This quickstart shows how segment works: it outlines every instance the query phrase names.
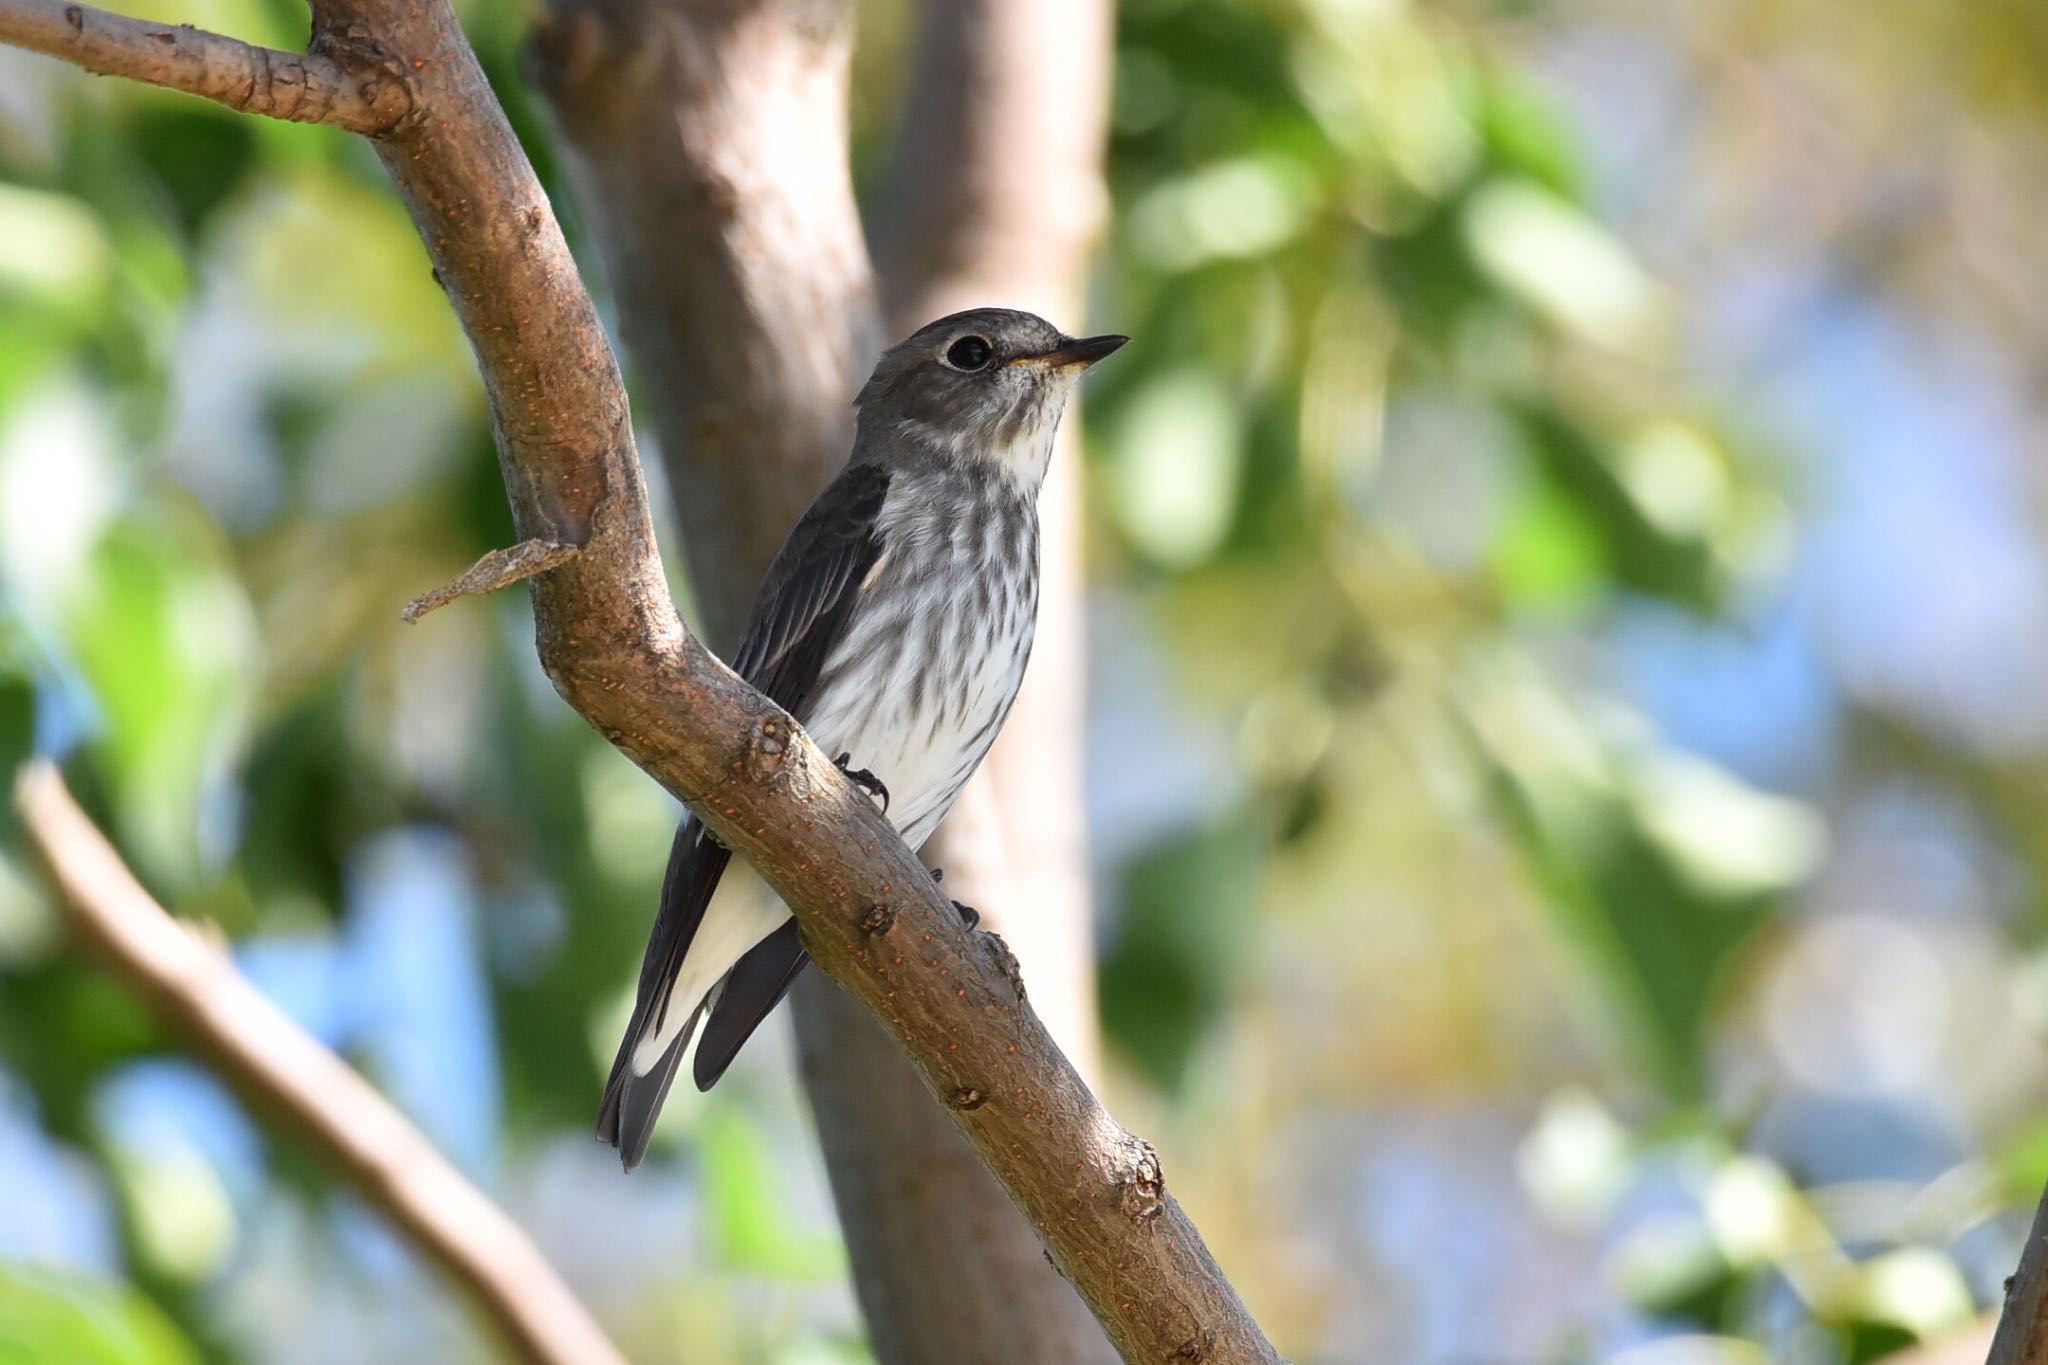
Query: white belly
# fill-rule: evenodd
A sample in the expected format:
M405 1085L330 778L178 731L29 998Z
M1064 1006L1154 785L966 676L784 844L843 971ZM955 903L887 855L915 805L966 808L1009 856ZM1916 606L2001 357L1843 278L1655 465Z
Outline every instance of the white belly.
M889 791L888 817L914 849L930 836L990 746L1015 696L1029 642L1029 618L1022 623L1025 638L993 621L979 638L933 641L915 623L889 637L874 631L858 632L842 646L857 661L841 675L874 680L867 685L835 687L804 721L808 732L829 757L848 754L851 767L870 771ZM936 646L950 666L929 670L923 697L911 682L917 659Z

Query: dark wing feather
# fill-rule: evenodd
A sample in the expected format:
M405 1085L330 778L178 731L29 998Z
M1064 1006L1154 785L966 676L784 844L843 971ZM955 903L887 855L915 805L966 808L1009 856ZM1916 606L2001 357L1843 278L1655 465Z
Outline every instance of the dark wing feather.
M732 969L710 1012L693 1061L694 1080L699 1091L707 1091L719 1080L749 1037L784 996L810 958L801 944L797 922L792 918L746 953Z
M665 874L660 907L643 960L633 1015L611 1069L603 1095L597 1126L598 1139L620 1149L625 1168L630 1171L644 1154L659 1107L668 1090L692 1029L685 1027L648 1076L635 1076L629 1061L644 1033L659 1030L668 1006L668 986L732 855L691 817L678 826Z
M745 628L733 666L740 675L786 710L802 713L830 651L840 638L862 583L884 550L878 522L890 479L886 471L870 465L848 465L799 521L774 561ZM643 964L634 1014L608 1080L597 1128L599 1138L620 1148L629 1170L639 1159L692 1029L686 1028L649 1076L634 1076L629 1060L641 1036L662 1026L671 985L731 855L691 817L682 822L672 848L659 911ZM773 992L762 997L763 963L739 974L720 992L714 1016L721 1039L733 1034L726 1062L776 1001L802 963L800 946L796 962L776 968L783 980Z
M802 714L831 647L837 644L862 582L883 551L879 520L889 483L888 472L872 465L851 465L830 485L797 525L775 560L746 626L733 665L735 671L786 710Z

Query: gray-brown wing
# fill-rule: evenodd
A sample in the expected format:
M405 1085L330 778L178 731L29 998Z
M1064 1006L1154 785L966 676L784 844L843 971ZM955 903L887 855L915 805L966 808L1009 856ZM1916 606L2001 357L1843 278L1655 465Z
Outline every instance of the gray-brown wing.
M883 551L880 515L890 476L874 466L849 465L795 526L770 569L732 662L735 671L785 709L800 714L857 600L860 586ZM634 1014L608 1079L597 1128L599 1138L619 1148L628 1170L638 1162L692 1029L684 1028L651 1073L636 1076L629 1061L643 1035L660 1029L670 1006L695 1009L697 1002L670 1002L672 984L731 855L689 816L678 831L643 966ZM761 944L776 956L773 964L750 953L718 996L713 1016L726 1062L774 1005L804 961L793 935L778 934Z
M872 465L851 465L825 490L792 532L770 570L745 629L733 665L735 671L787 711L802 713L828 654L839 639L858 594L858 587L883 551L880 516L890 480L887 472Z

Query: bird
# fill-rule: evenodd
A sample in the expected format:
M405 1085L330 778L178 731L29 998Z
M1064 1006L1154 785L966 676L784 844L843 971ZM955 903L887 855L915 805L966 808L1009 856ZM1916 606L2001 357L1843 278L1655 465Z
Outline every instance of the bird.
M1020 687L1034 636L1038 589L1038 498L1062 412L1081 373L1126 343L1124 335L1070 337L1036 314L981 307L939 318L883 353L856 399L855 438L849 460L797 523L769 567L732 660L734 671L788 712L876 803L913 849L932 835L993 743ZM655 1121L694 1033L703 1025L692 1069L698 1090L710 1090L808 961L787 906L692 813L676 832L628 1026L604 1089L596 1132L630 1172L644 1157Z

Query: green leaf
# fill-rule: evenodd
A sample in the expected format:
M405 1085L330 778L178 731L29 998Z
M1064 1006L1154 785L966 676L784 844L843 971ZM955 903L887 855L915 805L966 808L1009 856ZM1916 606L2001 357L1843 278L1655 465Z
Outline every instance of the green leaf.
M1251 909L1258 884L1263 831L1257 819L1241 814L1169 839L1133 860L1125 872L1126 909L1121 932L1101 964L1099 998L1106 1033L1162 1088L1177 1092L1206 1029L1225 1009L1253 927Z
M1503 684L1467 707L1472 737L1497 815L1523 851L1566 938L1580 950L1627 1019L1623 1032L1667 1088L1680 1098L1697 1098L1703 1085L1706 1038L1711 1011L1729 965L1769 916L1779 893L1804 875L1818 851L1819 831L1803 808L1747 791L1724 774L1708 782L1671 776L1683 763L1620 750L1540 683ZM1693 801L1691 840L1673 838L1672 824L1685 822L1685 803ZM1745 861L1757 841L1772 844L1773 856Z
M1165 567L1184 569L1205 561L1220 548L1231 529L1237 508L1241 469L1239 418L1227 384L1215 375L1191 370L1165 375L1128 400L1110 431L1108 470L1111 505L1125 534L1145 557Z
M1516 413L1538 476L1539 496L1559 498L1576 510L1576 524L1588 533L1610 579L1619 586L1703 610L1713 606L1716 585L1710 548L1702 539L1676 535L1664 529L1636 497L1593 435L1568 415L1550 406L1524 405Z
M10 670L4 657L0 657L0 788L11 789L12 776L34 751L36 696L34 684L26 675Z
M139 153L158 175L175 205L180 222L187 234L196 234L208 218L254 168L256 142L255 121L224 110L192 102L142 110L134 122L134 139Z
M108 766L125 840L151 871L188 880L198 871L197 818L204 782L223 769L239 745L254 688L256 643L249 606L239 584L220 567L206 531L194 517L183 521L117 521L92 553L88 575L64 605L63 630L90 686L104 730L95 750Z
M1598 602L1608 580L1606 547L1600 532L1578 504L1551 485L1542 484L1517 500L1492 548L1493 569L1501 590L1518 608L1587 608Z
M1896 1324L1855 1319L1842 1327L1843 1357L1847 1365L1860 1365L1893 1357L1919 1344L1920 1340L1914 1333Z
M745 1111L734 1105L717 1105L706 1113L698 1133L698 1149L703 1162L706 1206L723 1261L731 1268L785 1279L823 1281L845 1274L843 1247L834 1236L797 1225L788 1208L786 1179L776 1164L772 1141Z
M2048 1183L2048 1120L2037 1120L2024 1127L1999 1150L1993 1154L1993 1169L2003 1197L2014 1205L2037 1200Z
M14 775L34 752L36 733L36 687L29 641L18 622L0 613L0 857L15 840L18 818L7 795L12 791ZM0 945L6 942L5 911L0 909Z
M1484 184L1466 203L1462 219L1468 250L1498 288L1568 334L1633 357L1660 349L1668 333L1667 305L1657 286L1613 235L1569 201L1527 179L1501 178Z
M0 1365L198 1365L198 1355L159 1309L130 1287L72 1273L22 1265L0 1264Z
M80 312L96 306L113 276L112 254L109 242L89 208L70 196L0 183L0 237L11 244L0 256L0 297L14 295Z
M1578 146L1565 115L1534 82L1504 72L1483 83L1478 113L1480 131L1492 162L1503 171L1524 176L1566 200L1576 199L1582 176Z

